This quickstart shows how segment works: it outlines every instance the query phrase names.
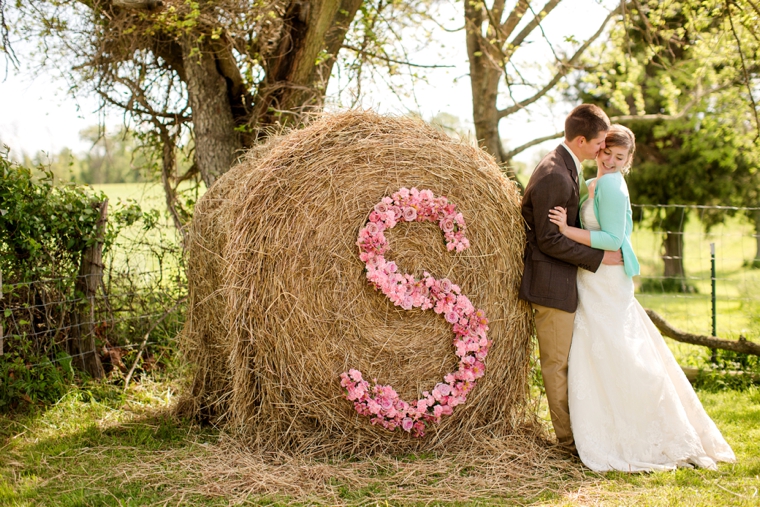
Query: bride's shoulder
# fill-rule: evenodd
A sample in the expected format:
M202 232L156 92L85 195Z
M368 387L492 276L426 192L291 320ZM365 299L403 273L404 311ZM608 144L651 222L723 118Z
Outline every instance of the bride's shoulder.
M596 184L597 189L603 188L607 190L625 194L627 194L627 185L623 176L620 172L614 172L603 175L597 179Z

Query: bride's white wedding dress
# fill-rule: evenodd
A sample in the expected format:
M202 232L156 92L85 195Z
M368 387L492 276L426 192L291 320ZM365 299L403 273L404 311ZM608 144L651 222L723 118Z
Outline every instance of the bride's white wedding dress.
M572 430L580 457L584 464L594 471L643 471L668 469L693 464L714 470L717 461L735 461L734 454L714 423L706 413L687 379L658 331L635 298L632 279L626 275L623 266L601 265L596 273L578 270L579 305L575 318L568 373L569 403ZM591 230L600 230L593 209L593 202L589 198L581 209L584 225Z

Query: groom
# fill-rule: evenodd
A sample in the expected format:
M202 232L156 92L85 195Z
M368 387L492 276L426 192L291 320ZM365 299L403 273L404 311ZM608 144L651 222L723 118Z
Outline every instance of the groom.
M524 270L519 297L530 302L534 311L535 326L539 344L541 369L551 417L558 443L566 451L577 455L570 423L567 380L568 360L573 330L574 315L578 302L576 279L578 267L595 272L601 264L623 264L620 252L610 252L594 249L575 242L560 234L558 227L549 221L549 210L559 205L567 209L567 223L579 227L579 197L588 193L581 169L581 161L594 159L603 147L610 122L607 116L598 106L583 103L574 109L565 120L565 139L555 150L546 155L533 172L524 193L522 204L522 214L526 223L527 241L524 256Z

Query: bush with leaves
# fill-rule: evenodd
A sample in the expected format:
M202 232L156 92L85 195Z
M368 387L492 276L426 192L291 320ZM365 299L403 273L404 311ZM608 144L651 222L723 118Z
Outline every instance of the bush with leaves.
M0 358L0 410L14 409L20 405L56 401L75 377L65 345L72 331L80 325L74 317L84 297L77 285L83 252L97 241L103 241L104 254L107 259L121 232L141 221L141 231L149 231L156 227L159 219L157 211L144 213L133 200L114 206L102 238L98 238L99 206L106 198L104 194L83 186L56 183L51 172L42 168L29 168L10 162L6 152L0 152L0 269L2 273L2 296L0 303L3 354ZM123 302L118 297L110 303L103 284L91 315L95 323L96 345L103 346L109 341L102 331L108 327L101 315L114 313ZM129 283L130 309L146 312L145 305L163 308L167 305L153 290L137 291L132 287L135 281L113 273L111 269L108 281L116 277L122 285ZM132 326L134 332L142 333L144 326ZM147 302L134 301L141 295ZM171 254L178 256L175 247Z

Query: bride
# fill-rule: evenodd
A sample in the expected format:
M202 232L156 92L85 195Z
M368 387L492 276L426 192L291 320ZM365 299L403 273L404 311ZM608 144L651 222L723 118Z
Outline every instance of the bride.
M589 198L579 204L583 229L567 226L565 209L558 207L550 211L550 221L558 226L562 234L579 243L599 249L623 251L624 266L601 265L596 273L579 269L577 280L579 303L575 318L568 370L569 405L571 425L579 455L584 464L594 471L642 471L659 470L691 465L714 469L718 461L736 461L733 452L703 408L691 386L658 331L635 298L632 277L638 274L639 266L631 246L632 216L627 187L623 175L629 171L635 148L635 138L629 128L613 124L606 137L606 148L597 155L597 177L588 182Z

